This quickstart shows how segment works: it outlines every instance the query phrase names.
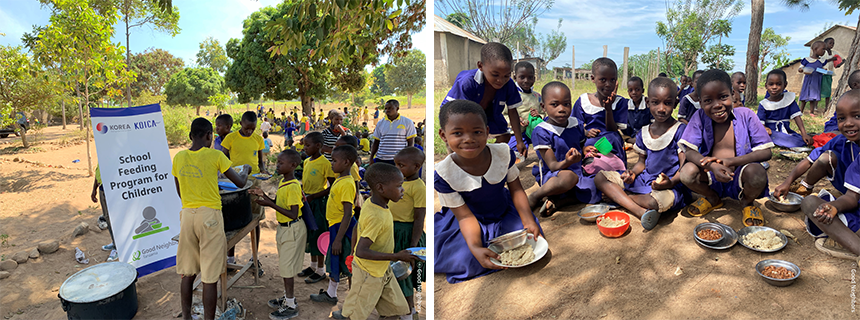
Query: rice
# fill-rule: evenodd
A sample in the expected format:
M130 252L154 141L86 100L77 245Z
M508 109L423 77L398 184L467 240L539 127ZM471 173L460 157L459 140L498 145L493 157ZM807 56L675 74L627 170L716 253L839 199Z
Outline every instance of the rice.
M603 227L608 228L613 228L620 227L626 224L627 223L623 220L619 219L620 220L615 220L611 218L604 218L599 221L598 224Z
M426 256L426 249L420 249L422 250L418 250L413 253L414 255L421 256Z
M500 254L500 261L502 265L513 266L518 266L523 265L529 263L533 261L535 257L534 250L531 245L526 244L510 250L505 251Z
M763 230L755 232L742 236L744 244L754 249L769 251L775 250L779 248L783 245L783 242L773 230Z

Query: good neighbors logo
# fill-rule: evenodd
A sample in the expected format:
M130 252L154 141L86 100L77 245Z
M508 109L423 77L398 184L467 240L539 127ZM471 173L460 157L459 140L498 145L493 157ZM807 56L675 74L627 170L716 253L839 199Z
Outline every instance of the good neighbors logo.
M121 124L113 124L109 125L102 123L98 123L96 126L96 130L101 133L105 134L109 131L115 131L120 132L124 131L139 130L153 128L158 126L158 122L154 120L146 120L129 124L125 123Z

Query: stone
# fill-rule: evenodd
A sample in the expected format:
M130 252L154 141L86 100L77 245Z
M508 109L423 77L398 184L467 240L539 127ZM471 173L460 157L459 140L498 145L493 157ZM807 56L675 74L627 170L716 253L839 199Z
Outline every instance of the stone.
M86 234L89 230L89 225L85 222L81 222L74 230L72 234L72 238L82 235Z
M55 240L53 241L49 241L41 243L38 246L38 251L43 254L49 254L55 252L59 249L59 242Z
M6 260L4 261L0 261L0 271L11 271L17 268L18 264L16 261L12 260Z
M10 272L4 271L0 271L0 279L4 279L9 277L10 276Z
M21 251L16 253L10 259L20 264L26 263L29 258L29 253L25 251Z
M29 258L31 259L35 259L39 258L40 254L38 250L38 248L33 248L29 253Z
M89 225L88 229L93 232L98 233L100 233L102 230L97 226L93 225Z

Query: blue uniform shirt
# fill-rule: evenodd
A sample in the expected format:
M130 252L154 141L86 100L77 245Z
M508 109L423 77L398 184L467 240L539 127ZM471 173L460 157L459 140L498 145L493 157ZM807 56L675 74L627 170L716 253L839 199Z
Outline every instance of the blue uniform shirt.
M488 119L489 133L495 135L503 134L508 132L508 124L503 115L508 109L516 109L522 102L518 89L513 79L509 79L501 89L497 90L490 107L485 110ZM469 100L480 104L485 90L485 85L483 73L478 69L472 69L463 71L459 73L451 89L443 101L442 105L452 100L461 99Z

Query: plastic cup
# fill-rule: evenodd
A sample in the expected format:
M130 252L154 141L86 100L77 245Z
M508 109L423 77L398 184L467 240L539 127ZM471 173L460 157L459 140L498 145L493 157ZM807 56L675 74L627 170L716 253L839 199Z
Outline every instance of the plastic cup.
M610 154L612 152L613 148L611 144L606 137L601 137L595 144L594 146L601 154L606 155Z

